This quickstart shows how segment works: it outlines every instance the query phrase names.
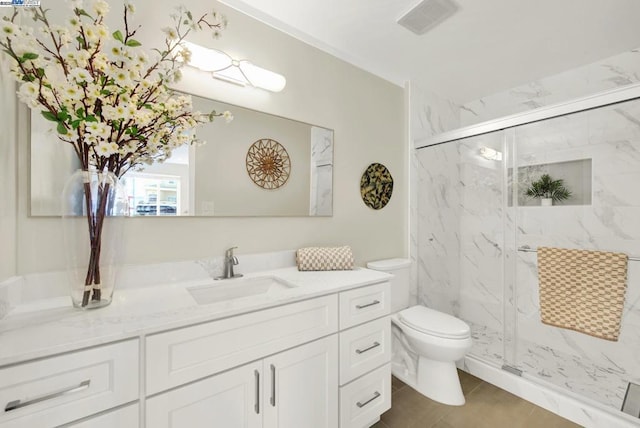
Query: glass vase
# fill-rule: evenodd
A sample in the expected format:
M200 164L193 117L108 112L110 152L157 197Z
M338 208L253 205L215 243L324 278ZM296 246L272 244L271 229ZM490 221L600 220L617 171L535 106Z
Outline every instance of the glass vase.
M64 242L67 259L67 272L73 306L78 308L89 309L105 306L111 303L117 278L117 270L122 261L118 258L122 254L123 220L129 214L128 201L124 188L116 176L109 172L78 170L69 179L65 185L62 196L62 211Z

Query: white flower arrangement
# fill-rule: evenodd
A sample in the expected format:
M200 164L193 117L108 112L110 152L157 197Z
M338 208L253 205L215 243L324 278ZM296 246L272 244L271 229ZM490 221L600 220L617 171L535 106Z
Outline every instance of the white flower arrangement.
M165 35L164 45L148 54L134 37L137 31L130 26L129 19L136 9L132 3L125 2L123 14L123 29L111 32L104 23L110 5L104 0L68 0L72 12L66 20L66 26L52 24L43 8L15 8L11 17L5 17L1 24L0 45L12 61L11 73L19 83L18 98L31 108L40 110L44 118L52 122L61 141L71 144L84 171L96 171L103 177L109 172L120 178L131 169L167 159L173 150L181 145L199 143L191 130L199 124L209 122L219 115L228 121L232 119L231 112L204 114L192 111L191 97L174 93L168 85L179 80L181 67L187 63L191 53L182 43L192 31L209 29L216 38L226 26L226 19L217 13L206 14L197 19L182 6L172 15L173 25L162 30ZM102 298L100 264L102 229L110 201L110 182L101 181L95 193L86 177L84 183L85 214L88 218L90 253L86 278L84 282L81 307L99 306ZM22 18L32 18L36 26L22 25Z
M103 22L110 8L106 0L70 0L72 14L66 20L67 26L52 25L44 8L15 8L13 15L2 22L0 44L7 55L13 59L11 73L20 84L17 97L31 108L41 110L43 116L54 123L59 139L72 145L84 169L113 172L119 178L132 168L166 160L174 149L185 144L201 143L191 131L197 124L208 122L221 115L227 122L233 118L230 112L205 114L192 111L191 96L175 94L168 86L181 78L180 70L189 60L191 53L182 43L191 31L210 29L216 38L226 26L226 18L215 12L196 18L182 6L171 16L175 25L162 29L165 39L163 48L153 50L152 60L135 38L137 29L132 29L129 21L136 8L126 1L123 13L124 29L111 32ZM18 24L22 15L30 16L40 28Z

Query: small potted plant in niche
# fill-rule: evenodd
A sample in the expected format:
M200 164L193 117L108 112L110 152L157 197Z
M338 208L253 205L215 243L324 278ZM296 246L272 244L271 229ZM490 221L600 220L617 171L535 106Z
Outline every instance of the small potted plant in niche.
M551 206L554 202L558 202L566 200L571 197L572 193L564 185L564 181L561 179L554 180L549 174L543 174L539 179L531 183L526 192L527 196L534 198L540 198L541 206Z

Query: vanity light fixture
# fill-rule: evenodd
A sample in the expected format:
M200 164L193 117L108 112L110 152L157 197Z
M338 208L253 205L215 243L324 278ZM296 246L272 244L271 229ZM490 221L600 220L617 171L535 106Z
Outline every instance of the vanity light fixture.
M281 91L286 86L286 80L284 76L255 65L247 60L236 60L224 52L216 49L207 48L190 42L184 42L185 47L191 51L191 57L188 64L203 71L211 72L213 77L222 80L242 86L251 86L275 92Z
M501 161L503 157L502 156L502 152L496 150L489 147L481 147L480 150L480 155L484 158L488 160L490 160Z

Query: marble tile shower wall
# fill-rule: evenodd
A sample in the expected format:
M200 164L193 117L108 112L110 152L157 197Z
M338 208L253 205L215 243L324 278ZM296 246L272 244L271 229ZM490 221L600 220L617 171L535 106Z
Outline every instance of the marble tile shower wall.
M459 315L460 289L460 220L462 201L460 181L461 169L459 164L460 148L457 144L446 144L418 151L418 210L417 231L418 235L417 264L419 282L418 293L418 301L426 306L455 315Z
M459 229L460 237L460 309L459 316L473 324L482 325L492 330L503 331L503 265L504 233L503 216L505 208L503 204L503 171L502 162L483 158L480 154L481 147L489 147L501 152L504 138L504 131L466 139L459 142L461 175L459 185L461 189L462 200Z
M465 103L460 107L459 126L466 126L554 104L604 91L621 87L640 82L640 49L635 49L603 60L545 78L498 93ZM447 128L451 130L457 128Z
M504 132L491 134L470 138L454 143L428 147L418 151L419 167L418 251L419 297L420 302L430 307L458 316L471 324L474 339L484 346L476 348L478 353L497 364L502 363L503 301L503 243L504 239L503 172L502 162L481 158L480 147L489 147L503 152Z
M435 271L440 268L427 267L427 260L437 255L436 235L445 241L444 224L440 223L437 215L429 215L425 218L418 213L433 210L433 200L446 205L442 212L457 216L457 206L450 204L458 202L451 200L451 195L442 195L438 198L429 198L430 192L439 191L446 192L444 185L458 182L454 171L442 170L431 175L425 165L430 165L429 155L413 149L410 152L410 257L412 261L411 276L411 304L429 301L442 310L453 314L458 293L457 282L447 281L449 273L445 270ZM460 126L459 117L459 106L411 83L408 87L410 106L410 141L435 135ZM440 286L447 289L432 299L428 297L437 287L429 282L431 277L440 279ZM458 157L446 151L439 155L442 160L452 160ZM421 238L421 232L425 233L426 239Z

